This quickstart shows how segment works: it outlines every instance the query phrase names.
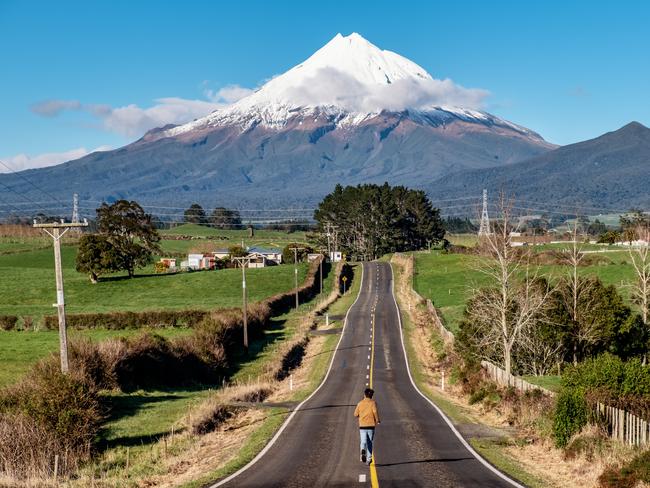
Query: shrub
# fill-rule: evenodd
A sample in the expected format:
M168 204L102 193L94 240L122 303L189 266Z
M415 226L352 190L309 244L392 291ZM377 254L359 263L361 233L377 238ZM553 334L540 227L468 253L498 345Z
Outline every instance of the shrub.
M283 357L280 367L274 376L276 380L281 381L288 377L291 372L292 371L300 366L304 357L307 345L309 341L309 337L304 337L291 345Z
M650 450L641 453L637 456L629 463L621 467L613 466L606 468L599 478L600 486L604 488L632 488L639 486L640 482L650 483Z
M4 315L0 315L0 329L7 331L12 330L14 329L18 320L17 316Z
M556 445L562 448L566 447L571 437L587 424L588 416L588 409L583 390L579 389L571 389L565 388L558 397L556 407L554 421L554 434Z
M50 477L53 466L53 459L54 453L63 452L56 439L47 432L43 426L24 414L8 413L0 413L0 472L9 478L20 479L29 478ZM64 465L75 465L70 453L65 452Z
M58 453L61 457L60 473L64 473L75 468L79 462L89 458L92 444L98 433L103 414L97 393L86 377L74 372L64 375L59 370L58 358L52 357L38 363L33 369L31 375L21 382L2 392L0 396L0 458L5 465L0 467L5 471L11 470L14 476L23 477L49 469L54 455Z
M99 389L111 389L117 386L113 355L107 354L108 350L107 347L93 342L88 339L78 339L71 342L69 349L71 368L94 388Z
M623 379L621 386L621 393L624 395L650 396L650 366L645 365L644 366L640 360L635 358L625 363Z
M650 366L644 365L637 359L623 361L619 358L610 354L604 354L596 358L589 359L575 366L566 367L562 380L563 387L571 389L579 389L586 392L586 397L590 404L594 405L599 402L622 409L643 417L650 415Z
M150 333L146 333L131 340L123 339L125 347L121 355L114 364L114 372L117 383L123 391L131 391L141 388L182 385L198 381L189 371L185 369L172 343L166 339L158 335Z
M198 419L196 423L192 426L192 433L199 435L203 435L214 431L227 420L234 416L237 413L244 410L242 407L237 407L219 404L218 404L207 414Z
M79 329L103 328L112 330L135 329L144 327L155 328L182 327L194 327L210 313L202 310L178 310L176 311L155 311L133 312L92 313L82 314L70 314L65 317L69 328ZM46 316L44 320L45 328L51 330L58 328L58 318L54 316Z

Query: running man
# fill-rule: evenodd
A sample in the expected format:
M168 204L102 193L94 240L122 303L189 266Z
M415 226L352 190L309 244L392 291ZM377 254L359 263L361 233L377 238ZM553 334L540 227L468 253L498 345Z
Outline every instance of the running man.
M354 416L359 418L360 438L360 456L361 462L370 465L372 460L373 446L373 441L376 425L380 423L376 403L372 398L375 392L370 388L366 388L364 392L364 397L357 405L354 412Z

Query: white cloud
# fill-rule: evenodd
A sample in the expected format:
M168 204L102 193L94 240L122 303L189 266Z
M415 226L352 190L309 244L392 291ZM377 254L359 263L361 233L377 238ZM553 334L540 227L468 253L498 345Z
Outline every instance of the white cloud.
M207 89L203 91L207 98L213 102L228 104L234 103L243 98L253 93L253 89L242 87L236 84L230 84L218 90Z
M106 151L112 149L110 146L100 146L90 151L82 147L63 152L49 153L45 153L33 156L28 155L23 153L7 157L1 159L9 168L0 164L0 173L8 173L12 171L20 171L28 169L41 168L55 165L82 157L93 152L100 151Z
M405 78L386 84L365 84L334 68L321 68L312 76L299 85L288 85L282 88L280 93L276 93L280 98L299 105L324 105L331 104L342 106L351 111L368 112L383 110L423 109L435 106L448 106L472 109L479 109L483 107L485 99L489 96L489 92L481 89L467 89L449 80Z
M65 111L84 111L99 119L106 131L119 134L130 138L142 136L148 130L170 124L183 124L204 116L219 108L223 107L226 103L204 100L192 100L175 97L168 97L154 100L154 105L144 108L134 104L114 108L105 104L84 104L75 100L49 100L35 104L30 108L34 113L47 117L55 117ZM233 98L236 94L236 88L231 87L221 96L224 101L226 96Z
M46 100L34 104L29 108L36 114L47 117L54 117L66 110L79 110L82 108L82 104L76 100Z
M204 116L223 106L223 104L201 100L190 100L174 97L155 99L156 104L145 109L133 104L122 107L113 108L103 113L96 112L92 114L102 119L104 128L108 131L129 137L137 137L151 129L169 124L183 124Z

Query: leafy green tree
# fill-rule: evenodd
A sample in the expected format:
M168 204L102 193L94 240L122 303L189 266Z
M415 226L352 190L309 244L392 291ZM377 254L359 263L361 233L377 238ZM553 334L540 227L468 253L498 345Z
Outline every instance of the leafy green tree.
M188 223L199 224L207 224L207 219L206 214L203 208L197 203L193 203L189 208L184 211L184 221Z
M241 218L239 212L235 210L224 208L226 207L217 207L211 212L210 219L210 224L214 227L222 229L236 229L241 228L242 224Z
M474 233L478 231L478 226L471 222L470 218L452 217L447 217L444 221L444 227L446 231L450 233Z
M380 186L373 184L343 187L338 184L332 193L326 196L315 211L314 217L317 222L318 240L321 247L340 251L354 256L360 259L373 259L389 252L423 249L442 240L445 232L438 210L434 208L424 192L406 188L402 186L392 187L386 183Z
M614 244L622 239L622 236L620 232L612 230L605 232L601 234L597 242L599 243Z
M630 308L626 305L614 286L605 286L599 279L591 277L580 277L578 285L580 292L575 307L571 288L567 280L562 280L551 295L550 321L561 330L567 354L566 360L570 360L575 364L584 359L608 351L630 351L629 346L620 343L636 336L635 324L631 322L632 314Z
M299 248L297 251L298 262L302 262L306 260L308 254L313 253L313 248L305 244L299 243L291 243L284 247L282 254L282 263L293 264L295 259L296 253L293 248Z
M594 222L590 223L587 229L587 233L592 236L599 236L607 232L607 226L599 220L595 218Z
M247 255L248 254L246 250L242 246L238 245L234 245L229 247L229 255L231 258L236 257L243 257Z
M110 205L104 203L96 210L98 231L113 247L119 258L118 269L128 271L129 277L133 277L135 269L144 266L149 263L154 253L160 252L159 243L160 237L150 215L145 213L142 207L134 201L119 200Z
M76 271L83 273L88 273L92 283L98 283L99 275L119 270L121 260L119 255L106 236L95 234L87 234L80 237L78 250L76 258Z

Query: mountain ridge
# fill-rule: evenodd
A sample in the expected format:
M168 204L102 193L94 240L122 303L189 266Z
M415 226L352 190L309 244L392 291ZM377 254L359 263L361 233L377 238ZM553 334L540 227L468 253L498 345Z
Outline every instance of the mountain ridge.
M389 182L419 188L449 173L514 163L556 148L533 131L470 106L462 107L438 102L468 100L469 106L481 101L484 93L460 87L449 80L436 80L417 64L389 51L383 51L356 34L348 36L338 35L308 59L269 81L255 92L233 104L187 124L152 129L136 141L116 150L96 153L56 166L29 171L29 179L49 193L67 201L74 192L82 199L100 201L127 198L151 204L172 202L184 205L196 201L206 205L239 206L248 202L257 205L316 204L339 183L348 184ZM0 182L15 192L30 194L33 190L19 175L0 175Z
M426 187L433 198L451 198L465 194L479 194L484 187L491 192L505 191L515 198L560 204L577 208L588 207L625 211L635 206L650 208L650 195L647 190L650 180L650 129L635 120L620 128L592 139L560 147L541 155L507 166L455 172L440 178Z

